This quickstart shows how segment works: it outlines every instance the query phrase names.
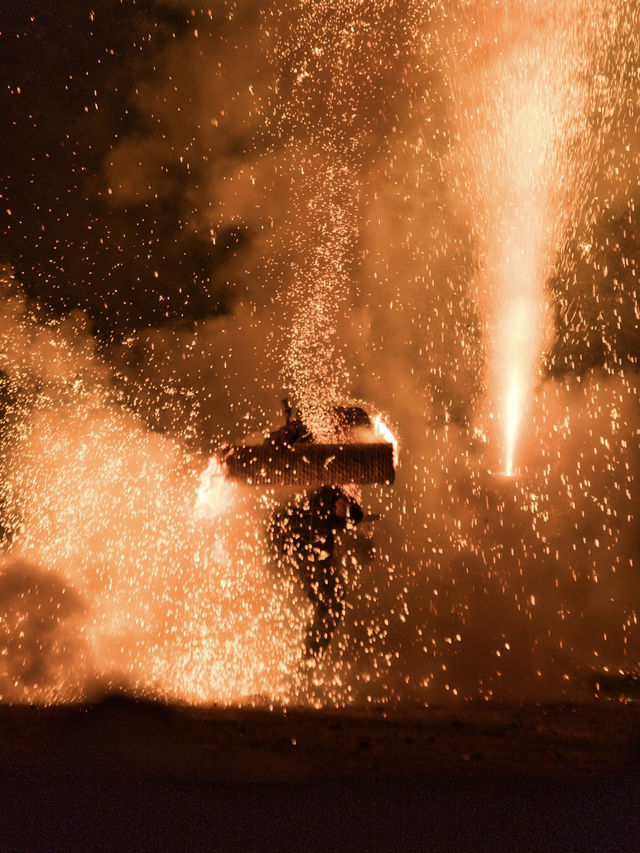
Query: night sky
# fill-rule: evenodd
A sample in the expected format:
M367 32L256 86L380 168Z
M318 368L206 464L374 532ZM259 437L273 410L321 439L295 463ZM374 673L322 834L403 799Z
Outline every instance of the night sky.
M10 0L0 13L2 48L2 110L4 130L0 140L2 163L2 260L12 266L27 292L58 315L77 307L87 311L101 339L118 338L132 331L176 317L190 321L226 310L231 298L223 275L219 281L215 274L250 238L241 225L222 231L214 245L191 225L195 212L186 199L186 188L198 183L203 153L186 163L167 136L167 123L175 118L153 114L153 97L142 93L167 87L166 54L178 42L194 38L194 22L186 12L163 3L99 0L90 6L83 2L28 2ZM141 158L155 146L148 169L131 160L130 170L140 170L140 186L124 197L113 184L112 153L129 142L140 146ZM221 39L218 24L207 17L207 46ZM176 110L190 97L181 91L171 109ZM207 139L196 142L207 148ZM241 139L227 144L242 145Z
M231 310L237 298L237 272L256 235L251 223L236 215L219 224L213 241L207 217L206 183L225 176L230 160L240 160L273 143L265 132L270 117L263 98L261 119L238 98L230 97L236 113L223 108L234 88L260 78L273 93L272 69L254 41L260 12L252 3L220 5L216 10L189 10L189 3L97 0L90 6L77 1L9 0L0 12L2 87L2 260L14 270L26 291L58 316L77 307L87 311L99 339L117 341L131 332L176 319L190 322ZM595 252L587 258L575 233L568 253L580 284L579 293L566 275L549 282L556 299L559 336L548 363L552 372L587 369L640 352L637 323L624 280L630 281L638 244L637 177L635 168L638 134L636 105L628 99L619 112L624 131L603 157L596 207L589 211ZM402 45L404 56L387 71L387 91L380 101L370 168L386 144L379 141L403 130L392 122L403 118L398 93L404 85L407 104L416 99L403 69L412 52ZM610 193L606 176L615 170L625 194ZM444 137L449 129L446 120L440 120ZM428 84L442 86L433 74ZM453 231L462 223L449 221Z

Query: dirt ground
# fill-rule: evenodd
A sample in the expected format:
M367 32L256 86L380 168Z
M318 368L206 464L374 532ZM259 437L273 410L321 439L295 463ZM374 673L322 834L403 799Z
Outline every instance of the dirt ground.
M603 700L577 705L463 705L453 708L347 710L186 708L110 697L91 706L48 708L0 706L0 760L2 767L0 841L2 850L540 850L640 850L640 705Z

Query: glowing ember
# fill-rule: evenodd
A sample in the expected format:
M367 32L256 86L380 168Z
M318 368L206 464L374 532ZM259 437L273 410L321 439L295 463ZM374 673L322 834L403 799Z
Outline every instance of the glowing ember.
M240 701L259 696L284 698L292 687L291 672L302 630L272 586L255 505L220 477L216 461L198 479L196 463L174 440L147 431L136 417L110 404L101 369L78 336L72 343L61 336L61 326L38 326L21 298L5 298L1 324L14 347L4 354L3 366L16 390L38 377L30 371L40 365L39 352L56 352L56 362L47 361L47 385L11 413L15 437L5 459L19 522L11 549L4 554L0 566L0 625L22 624L21 639L13 638L6 650L0 675L0 699L45 702L74 699L113 684L196 702ZM32 619L31 604L39 610L38 620Z

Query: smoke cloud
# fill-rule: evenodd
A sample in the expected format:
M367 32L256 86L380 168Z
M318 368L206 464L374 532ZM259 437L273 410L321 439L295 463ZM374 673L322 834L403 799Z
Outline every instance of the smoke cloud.
M183 445L158 432L150 432L136 415L119 404L106 368L93 352L94 341L68 321L42 323L18 290L3 295L2 368L7 378L7 433L3 447L3 475L13 502L2 580L7 668L0 686L3 699L42 701L83 697L88 692L115 686L195 701L235 701L286 695L302 627L269 576L253 497L220 480L214 490L201 479L207 461L187 453ZM67 620L74 615L79 643L74 655L66 630ZM59 682L51 683L51 669L62 674Z

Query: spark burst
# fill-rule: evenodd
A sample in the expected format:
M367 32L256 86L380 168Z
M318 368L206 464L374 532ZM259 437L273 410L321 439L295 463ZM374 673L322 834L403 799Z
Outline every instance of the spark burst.
M193 10L189 35L166 60L168 80L147 91L148 126L167 123L167 138L117 144L109 162L113 204L139 201L160 189L152 175L174 165L185 178L193 231L203 227L214 243L226 223L247 222L273 235L232 265L229 277L243 284L255 277L234 313L183 333L166 328L133 337L132 349L146 342L135 399L123 408L121 386L85 330L34 315L14 293L3 296L1 361L12 399L3 435L4 552L0 580L1 693L11 701L72 701L110 684L191 701L353 703L575 695L584 669L633 669L639 660L637 546L638 392L633 340L638 339L636 269L638 227L631 184L637 170L633 107L637 102L637 13L633 4L509 3L325 2L270 6L261 17L246 14L242 40L230 30L239 10L231 3L219 15ZM175 391L190 382L211 407L233 408L233 427L269 428L267 414L253 415L256 395L276 396L278 373L295 390L309 423L322 435L330 405L354 396L389 414L402 439L404 462L395 492L372 490L362 498L383 516L370 537L343 541L339 556L350 583L347 620L326 658L307 681L296 675L305 616L300 596L267 562L263 522L282 496L230 490L205 459L185 449L191 441ZM565 337L589 330L588 346L614 352L618 321L629 333L627 372L576 374L569 361L552 379L541 367L542 352L555 343L545 282L553 274L564 280ZM607 207L622 199L628 207L619 238L599 239ZM192 56L211 56L217 95L212 104L207 73L187 74L181 64ZM261 341L277 361L263 383L256 377L257 350ZM234 65L238 43L268 46L270 62L248 48ZM226 336L235 340L236 359L210 343ZM519 477L493 478L497 443L503 468ZM263 180L262 218L250 219ZM281 174L287 175L286 205L276 196ZM247 126L259 116L262 134L247 139ZM171 427L166 436L146 429L159 421ZM226 160L211 165L224 143Z
M14 433L12 445L5 450L5 475L13 493L19 497L15 541L2 559L0 574L0 621L4 626L17 618L23 623L22 641L5 652L0 673L1 699L46 702L76 700L111 686L195 702L270 700L286 697L300 629L264 573L265 556L252 499L216 476L211 463L206 469L173 440L148 432L138 418L113 404L101 370L81 336L68 340L61 325L40 327L20 296L4 294L2 329L13 348L4 351L3 368L10 378L9 392L32 385L32 392L4 416ZM32 622L30 593L14 592L14 576L26 577L27 590L37 586L41 566L46 568L55 596L37 606L52 624ZM41 642L50 630L54 647L65 646L65 654L47 656ZM46 385L37 371L47 364ZM273 637L278 650L272 657L269 636ZM254 589L250 601L246 596L247 587ZM75 596L75 607L64 603Z
M450 75L462 137L453 152L482 261L475 285L475 297L483 314L487 357L486 380L490 392L489 407L498 427L503 467L511 474L518 429L530 419L534 387L541 377L543 352L551 344L552 326L546 283L556 268L566 271L565 248L570 235L582 228L595 201L597 174L620 102L624 99L622 83L634 49L633 12L626 4L587 4L573 0L561 4L522 0L508 3L480 2L459 7L449 51L455 58Z

